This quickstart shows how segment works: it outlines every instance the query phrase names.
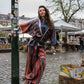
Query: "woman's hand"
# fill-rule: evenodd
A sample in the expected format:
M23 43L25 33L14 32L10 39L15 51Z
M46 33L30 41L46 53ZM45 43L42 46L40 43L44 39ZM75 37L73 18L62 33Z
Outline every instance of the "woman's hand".
M55 51L55 47L53 46L51 46L51 52L54 52Z

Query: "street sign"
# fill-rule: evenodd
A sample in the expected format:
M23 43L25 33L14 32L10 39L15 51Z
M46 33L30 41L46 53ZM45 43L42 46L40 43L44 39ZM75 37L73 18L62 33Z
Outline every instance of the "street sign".
M18 28L19 30L18 25L18 17L19 19L18 14L18 0L11 0L12 4L11 5L11 16L12 14L11 23L12 28L11 31L12 38L11 43L11 49L12 47L11 54L11 84L19 84L19 56L18 43ZM16 4L16 2L17 2L17 3Z

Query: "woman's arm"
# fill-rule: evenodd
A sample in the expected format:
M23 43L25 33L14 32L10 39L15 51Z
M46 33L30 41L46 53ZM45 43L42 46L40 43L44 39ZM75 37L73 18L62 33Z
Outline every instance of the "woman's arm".
M35 20L25 23L20 24L21 30L22 28L22 33L28 33L32 30L34 30L31 28L35 28L32 26L35 25L37 22L38 24L38 19L35 19Z
M53 27L53 30L51 36L51 51L53 52L55 50L56 42L57 41L56 38L56 31Z
M28 27L28 23L29 22L20 24L20 30L22 30L22 33L27 33Z
M22 33L22 30L19 24L19 33Z

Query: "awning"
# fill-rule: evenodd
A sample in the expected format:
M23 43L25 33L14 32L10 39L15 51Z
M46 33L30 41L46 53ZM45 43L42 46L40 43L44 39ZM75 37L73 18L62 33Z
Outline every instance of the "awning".
M63 32L67 32L65 31L69 32L73 32L81 30L81 29L70 24L65 22L62 20L58 20L53 24L55 25L55 29L59 31L62 29Z

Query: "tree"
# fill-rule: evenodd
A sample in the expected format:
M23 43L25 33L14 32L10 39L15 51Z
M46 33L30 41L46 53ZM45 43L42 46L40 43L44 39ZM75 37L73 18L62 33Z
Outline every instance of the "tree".
M45 0L48 2L53 3L51 4L47 7L52 8L52 13L50 14L53 14L57 12L55 11L60 11L62 13L64 21L68 23L71 19L79 10L83 10L84 8L84 1L82 0Z

